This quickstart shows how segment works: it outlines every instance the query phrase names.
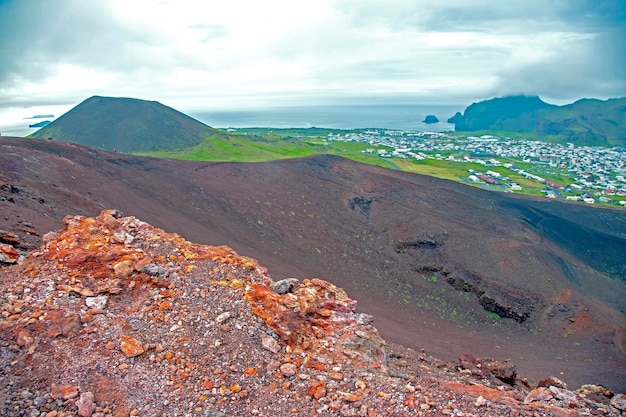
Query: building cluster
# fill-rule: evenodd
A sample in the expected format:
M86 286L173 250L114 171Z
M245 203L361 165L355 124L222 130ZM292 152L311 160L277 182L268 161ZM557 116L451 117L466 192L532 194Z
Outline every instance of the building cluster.
M345 133L332 133L327 136L330 141L359 142L375 146L362 152L374 153L383 158L403 158L419 160L430 158L480 164L486 168L502 166L530 180L538 181L544 185L543 191L549 198L564 198L592 203L600 202L626 205L622 198L626 196L626 149L555 144L537 141L511 139L487 135L478 137L474 136L458 136L453 134L438 132L409 132L389 130L369 130ZM488 184L508 186L507 190L521 190L521 186L494 171L478 172L470 170L469 180ZM568 183L562 184L542 177L543 172L548 173L553 172L568 178ZM524 163L525 169L519 168L516 164ZM620 201L613 201L613 196L618 196Z

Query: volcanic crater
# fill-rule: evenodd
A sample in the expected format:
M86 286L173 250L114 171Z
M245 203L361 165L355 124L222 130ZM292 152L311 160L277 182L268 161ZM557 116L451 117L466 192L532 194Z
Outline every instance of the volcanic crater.
M626 215L621 211L493 193L434 178L384 169L328 155L261 163L207 163L148 158L102 151L64 142L2 137L0 141L0 228L20 241L13 245L24 254L38 248L45 233L62 227L62 218L68 214L94 216L104 209L113 207L199 244L227 245L266 266L276 281L285 278L322 278L342 288L359 302L357 310L372 314L384 339L451 361L468 352L485 357L510 359L532 384L552 373L573 386L594 382L622 392L626 387L625 284Z

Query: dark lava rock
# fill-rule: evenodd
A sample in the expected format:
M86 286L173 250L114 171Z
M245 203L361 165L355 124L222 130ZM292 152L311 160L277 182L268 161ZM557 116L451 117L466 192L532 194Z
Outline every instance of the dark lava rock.
M439 120L436 116L432 115L427 115L423 121L423 123L430 124L438 123L439 121Z
M516 366L507 360L503 362L493 359L484 359L478 358L470 354L466 353L459 356L459 364L461 368L470 370L472 374L489 378L490 376L496 378L501 381L511 385L515 384L517 376Z
M456 290L473 293L478 297L480 303L485 310L504 318L511 318L521 323L528 319L535 306L535 301L531 296L522 294L518 291L512 288L495 283L492 279L490 282L478 274L468 271L458 271L445 279Z
M359 197L355 197L348 202L348 206L351 210L355 210L356 207L358 207L360 211L364 216L368 217L371 211L371 205L374 200L361 196L357 196Z
M151 263L146 265L141 268L141 272L151 276L163 278L166 278L168 275L168 270L158 265L154 264Z

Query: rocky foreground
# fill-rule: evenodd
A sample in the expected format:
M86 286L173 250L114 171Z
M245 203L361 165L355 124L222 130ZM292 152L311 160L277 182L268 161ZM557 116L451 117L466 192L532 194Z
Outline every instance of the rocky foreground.
M47 234L40 249L24 257L14 248L20 244L14 235L0 234L0 262L7 266L0 269L0 415L7 416L251 416L326 415L359 416L531 416L626 415L626 396L593 384L571 392L558 378L548 377L533 388L517 376L514 364L462 355L457 363L444 362L401 346L386 344L372 324L372 317L355 311L356 303L341 289L321 279L274 281L255 260L237 255L231 248L197 245L114 210L104 211L97 217L67 216L64 230Z

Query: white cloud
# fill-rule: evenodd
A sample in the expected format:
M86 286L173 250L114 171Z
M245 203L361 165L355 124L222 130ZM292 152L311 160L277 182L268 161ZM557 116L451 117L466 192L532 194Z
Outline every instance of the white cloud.
M74 104L94 94L161 100L185 110L223 106L248 106L325 100L334 102L362 97L435 102L465 103L501 94L523 92L563 100L573 100L583 96L607 97L626 95L623 31L626 7L621 2L581 0L575 3L566 0L510 2L491 0L450 0L443 2L405 0L219 1L163 0L57 1L11 0L0 3L0 107L47 103Z

